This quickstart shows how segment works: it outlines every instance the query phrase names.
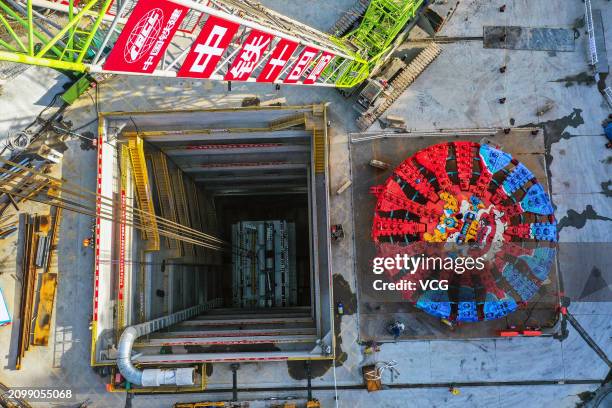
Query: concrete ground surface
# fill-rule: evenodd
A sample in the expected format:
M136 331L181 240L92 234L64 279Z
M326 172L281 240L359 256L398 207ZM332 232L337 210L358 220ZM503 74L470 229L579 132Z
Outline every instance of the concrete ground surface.
M41 67L29 67L17 77L12 79L5 79L0 75L0 151L5 146L8 136L23 129L32 122L35 118L47 105L51 104L55 95L63 90L63 86L69 82L68 77L54 70ZM2 71L2 67L0 67L0 74Z
M551 186L562 242L604 243L609 248L612 213L611 195L612 177L610 151L606 149L600 122L611 112L593 83L584 79L589 76L583 15L584 4L581 0L452 0L432 2L443 16L451 8L455 9L439 35L454 37L481 37L483 25L576 28L575 51L565 52L483 49L482 41L470 39L441 44L443 52L387 112L405 118L410 130L502 127L536 125L544 128ZM399 376L392 383L419 388L395 388L372 394L356 389L338 389L338 400L332 390L314 390L324 407L562 407L575 407L587 391L594 391L610 369L570 325L568 337L561 341L548 337L534 338L412 341L384 344L376 356L365 356L359 343L357 311L347 306L339 328L342 353L338 366L320 373L312 380L315 387L352 386L359 388L362 381L360 366L369 361L398 361ZM89 400L94 407L124 407L125 395L106 393L104 381L89 368L90 336L88 324L92 306L93 254L81 248L80 240L89 235L90 218L65 213L60 233L60 278L52 331L55 335L47 348L27 352L21 371L14 371L2 344L0 382L12 386L71 388L76 395L75 401ZM80 99L64 116L81 132L96 133L95 112L239 106L244 97L256 95L263 101L283 96L289 105L330 101L331 138L330 173L332 192L350 177L349 134L356 131L354 111L336 90L283 86L279 92L269 85L233 83L229 93L225 83L131 77L114 77ZM332 247L334 282L348 288L345 293L350 299L356 295L351 188L342 195L331 194L331 222L343 224L347 238ZM325 1L295 2L271 0L262 3L302 22L326 31L353 1ZM612 303L609 296L606 302L573 302L569 309L608 356L612 355ZM286 363L243 364L238 375L239 387L305 387L306 383L298 370L288 368ZM82 149L80 140L69 141L62 167L64 176L92 191L95 187L95 151ZM168 407L177 401L228 400L232 396L226 392L217 394L163 395L136 395L131 404L135 407ZM215 364L207 388L228 390L233 379L228 365ZM606 0L593 0L593 7L602 10L608 44L612 44L612 8ZM609 265L598 265L609 287L612 282ZM274 397L270 391L254 395L240 394L241 399ZM1 286L17 284L7 273L0 275ZM452 395L445 384L459 383L460 395ZM300 390L277 395L305 397L305 391ZM553 107L541 116L537 114L547 102ZM41 404L35 406L74 407L58 401L55 405ZM18 81L14 86L28 87L28 81ZM508 67L506 74L497 72L502 64ZM497 10L502 4L508 5L504 14ZM0 328L2 340L10 328ZM7 105L6 94L0 97L0 104ZM497 103L500 97L508 98L504 105Z

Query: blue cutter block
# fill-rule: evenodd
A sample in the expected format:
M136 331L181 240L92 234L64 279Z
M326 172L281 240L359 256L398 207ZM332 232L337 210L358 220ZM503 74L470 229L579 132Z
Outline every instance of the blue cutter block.
M458 306L457 321L470 322L475 322L479 321L477 311L476 302L458 302Z
M433 316L449 319L451 312L451 305L448 299L448 295L446 291L435 291L431 290L423 293L420 297L416 304L418 308Z
M494 174L499 171L505 167L510 163L512 159L511 155L488 145L484 144L480 146L479 154L482 160L490 173Z
M521 208L526 211L542 215L548 215L553 214L554 210L552 204L548 195L540 184L535 184L530 187L526 195L521 201Z
M470 287L463 286L459 288L458 295L459 296L457 304L458 304L457 321L470 322L475 322L479 321L478 316L475 299L475 294L474 289Z
M500 300L493 294L487 294L485 299L484 306L484 320L493 320L498 319L504 317L513 312L518 308L518 306L514 299L507 296L502 300Z
M504 190L507 194L511 194L518 190L530 180L534 178L534 176L529 169L528 169L520 162L512 171L507 177L502 184Z
M557 242L557 226L556 222L553 223L535 223L531 224L531 234L532 238L537 239L542 241Z
M535 248L533 255L523 255L519 257L525 261L531 270L532 274L542 281L546 280L550 272L556 252L555 248L543 247Z
M532 298L534 294L538 292L538 287L532 280L527 277L523 276L513 265L507 263L502 274L506 280L519 295L523 301L527 301Z

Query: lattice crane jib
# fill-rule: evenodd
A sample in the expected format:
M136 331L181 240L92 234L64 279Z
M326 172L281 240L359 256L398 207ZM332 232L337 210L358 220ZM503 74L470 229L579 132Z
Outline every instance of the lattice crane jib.
M252 0L38 0L0 0L0 60L4 60L80 72L130 74L163 77L173 77L351 88L369 77L371 67L377 62L409 20L414 17L423 0L372 0L359 27L344 37L335 37L273 11Z

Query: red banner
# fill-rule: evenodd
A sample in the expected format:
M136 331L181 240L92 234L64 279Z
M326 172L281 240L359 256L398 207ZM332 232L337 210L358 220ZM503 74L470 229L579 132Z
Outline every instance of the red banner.
M305 47L297 61L294 65L289 74L284 81L286 83L296 83L300 78L311 62L316 56L318 53L320 51L313 47Z
M153 73L176 31L187 13L189 9L166 0L148 0L146 1L139 1L130 16L104 65L105 70L140 73Z
M177 76L182 77L209 78L214 71L216 66L232 39L239 27L239 24L216 17L211 15L207 20L180 69Z
M334 57L335 55L324 51L313 69L308 76L303 82L305 84L311 84L315 83L323 71Z
M274 36L260 31L252 29L246 41L242 44L242 48L232 65L225 76L224 80L231 80L246 81L254 70L257 64L261 59L271 43Z
M270 57L257 79L257 82L274 82L280 74L295 50L298 46L298 43L285 39L280 39L273 51Z

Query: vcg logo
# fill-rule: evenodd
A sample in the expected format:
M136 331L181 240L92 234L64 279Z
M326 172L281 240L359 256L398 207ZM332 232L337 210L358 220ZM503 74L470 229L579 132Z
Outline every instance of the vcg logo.
M147 12L138 22L132 30L128 38L124 51L124 58L127 63L134 63L141 59L154 45L161 32L164 19L164 13L160 8L156 8Z

